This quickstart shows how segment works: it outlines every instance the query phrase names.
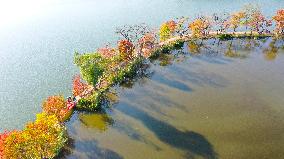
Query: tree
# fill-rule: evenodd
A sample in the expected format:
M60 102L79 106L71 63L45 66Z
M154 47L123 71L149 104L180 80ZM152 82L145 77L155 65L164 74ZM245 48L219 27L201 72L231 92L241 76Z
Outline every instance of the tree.
M114 57L118 55L117 51L113 48L109 47L109 45L105 45L107 46L98 49L97 52L100 53L103 58L108 58L106 59Z
M82 81L80 75L76 75L75 77L74 75L73 82L73 96L76 96L80 95L87 89L88 85Z
M116 33L121 36L123 37L123 39L128 41L134 44L134 45L138 44L138 40L142 38L145 34L153 32L151 28L147 25L143 23L142 24L132 25L125 25L121 27L117 28L116 29Z
M128 40L122 40L118 41L118 48L120 57L124 60L131 60L134 56L134 47L133 43Z
M55 115L60 121L65 117L65 113L61 113L65 110L66 110L66 103L64 97L61 95L54 95L56 96L51 96L46 99L43 103L42 107L44 112L49 115Z
M241 11L239 12L237 12L231 15L230 19L225 23L225 26L233 29L234 33L236 30L242 23L241 23L244 17L245 17L245 13Z
M165 41L171 37L171 30L168 24L169 23L163 23L161 26L159 31L160 41Z
M214 13L212 17L213 21L213 24L215 24L217 31L217 36L219 33L223 33L227 28L226 25L225 25L229 18L230 17L228 13L224 13L220 14Z
M204 37L209 34L209 29L211 28L211 24L209 18L202 16L200 17L199 17L189 24L189 28L191 31L193 37L200 38Z
M284 34L284 9L280 9L280 11L279 9L274 17L273 15L273 19L276 23L276 27L275 32L280 34Z

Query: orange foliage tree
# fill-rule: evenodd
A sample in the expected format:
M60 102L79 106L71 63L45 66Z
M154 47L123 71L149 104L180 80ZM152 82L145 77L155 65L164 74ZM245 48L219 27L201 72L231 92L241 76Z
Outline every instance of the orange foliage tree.
M5 148L4 142L6 139L11 133L12 132L9 132L5 131L4 133L0 134L0 159L4 159L4 146Z
M194 21L189 24L189 26L188 26L192 33L192 36L199 38L206 36L209 32L209 30L211 26L209 19L204 17L201 17L194 20Z
M284 32L284 9L280 9L282 10L278 10L275 16L273 16L273 19L276 23L276 27L275 32L278 33L283 34Z
M54 115L60 120L62 120L64 118L65 114L63 110L66 110L66 103L64 97L61 95L57 95L55 96L51 96L46 99L43 103L42 107L44 112L49 115Z
M128 40L124 40L126 39L118 41L118 48L120 56L123 60L129 60L133 58L134 56L134 45Z
M4 144L4 158L32 158L36 159L49 158L54 158L58 154L60 150L64 145L67 140L66 136L66 132L65 128L61 125L55 115L50 116L45 113L41 113L43 114L38 114L35 122L30 123L26 125L23 131L17 131L13 132L5 139Z

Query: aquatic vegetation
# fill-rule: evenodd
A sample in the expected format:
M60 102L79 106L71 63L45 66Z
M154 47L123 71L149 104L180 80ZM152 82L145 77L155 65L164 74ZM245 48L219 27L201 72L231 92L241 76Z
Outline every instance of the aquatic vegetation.
M25 126L24 130L12 132L5 140L4 143L5 147L4 148L4 158L32 158L37 159L48 158L52 158L56 156L60 151L67 139L66 136L65 129L59 122L55 115L50 116L44 113L38 114L35 122L29 123Z
M276 15L271 18L276 22L276 25L275 32L279 34L283 34L284 32L284 9L281 9L277 11Z

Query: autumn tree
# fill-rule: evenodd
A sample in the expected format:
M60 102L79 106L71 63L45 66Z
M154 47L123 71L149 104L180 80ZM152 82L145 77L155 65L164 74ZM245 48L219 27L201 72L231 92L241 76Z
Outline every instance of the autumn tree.
M211 24L209 18L208 18L204 16L201 16L199 17L189 24L189 29L191 30L192 36L197 38L201 38L209 34L209 29L211 28Z
M274 17L273 15L273 19L276 23L276 27L275 32L279 34L284 34L284 9L280 9L280 11L279 9Z

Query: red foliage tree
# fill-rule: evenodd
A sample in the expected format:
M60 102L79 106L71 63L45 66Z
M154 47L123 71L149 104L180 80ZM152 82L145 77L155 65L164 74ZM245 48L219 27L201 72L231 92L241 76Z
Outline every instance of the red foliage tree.
M11 132L5 131L4 133L0 134L0 159L4 159L4 142L7 137L11 134Z
M117 53L115 49L111 48L107 45L106 47L100 48L97 50L99 54L100 53L102 56L102 57L107 58L111 58L117 55Z
M80 75L76 75L73 80L73 96L77 96L81 94L82 93L87 89L88 85L82 81Z

